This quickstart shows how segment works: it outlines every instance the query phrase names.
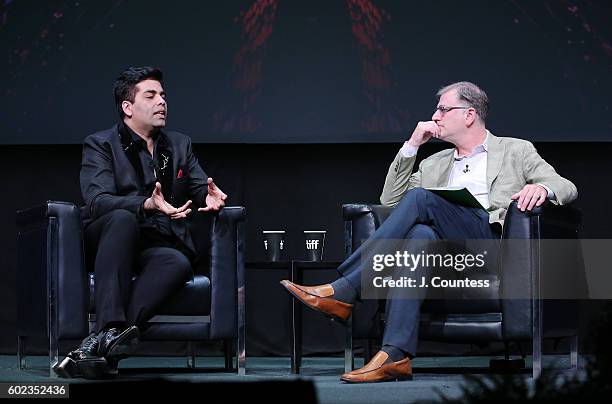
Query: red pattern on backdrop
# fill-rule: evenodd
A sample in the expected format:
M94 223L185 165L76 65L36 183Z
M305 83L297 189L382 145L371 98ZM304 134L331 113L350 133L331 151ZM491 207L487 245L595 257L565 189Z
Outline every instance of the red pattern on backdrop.
M238 94L239 102L236 109L227 114L221 111L217 112L213 118L214 129L224 132L252 133L261 127L261 123L251 110L261 92L261 85L263 74L263 61L267 46L267 42L273 31L273 26L275 19L278 0L256 0L247 10L240 13L235 19L235 23L241 25L242 44L234 57L232 69L233 76L232 85Z
M391 15L383 9L374 4L372 0L346 0L347 6L352 23L352 30L362 61L362 92L372 107L372 112L362 119L361 127L368 132L378 132L401 131L403 122L408 120L408 113L400 109L391 98L394 86L392 71L392 63L390 53L384 43L384 25L391 20Z

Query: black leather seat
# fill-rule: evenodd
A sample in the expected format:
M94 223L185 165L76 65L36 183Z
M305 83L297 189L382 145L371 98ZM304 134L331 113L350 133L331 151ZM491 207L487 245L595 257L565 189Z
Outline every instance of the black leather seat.
M55 374L50 370L58 360L59 341L67 339L79 340L88 335L95 322L93 299L95 284L95 275L87 271L82 236L82 222L79 208L71 203L50 201L41 205L17 212L18 240L18 356L20 368L25 368L25 357L28 338L37 337L49 338L50 376ZM191 352L191 341L223 340L225 348L225 365L227 370L232 370L232 347L235 343L238 374L245 374L245 356L244 233L245 207L225 207L213 218L211 229L209 275L197 274L151 321L147 329L141 336L141 340L162 340L189 341L188 347ZM188 366L195 366L193 353L188 351Z
M419 326L419 338L426 340L476 344L493 341L514 342L531 340L533 344L533 374L536 378L541 372L542 338L549 337L556 338L571 337L571 366L577 368L577 339L579 299L587 295L583 261L578 241L578 228L581 219L579 211L569 206L558 206L548 203L529 212L519 211L514 200L509 207L503 230L502 239L512 241L502 243L499 272L490 275L493 288L471 288L469 299L459 300L426 300L422 307L422 314ZM382 337L384 326L384 301L364 300L355 307L346 340L345 367L347 371L353 370L353 339L366 339L365 354L367 361L371 355L371 345L373 339ZM371 236L392 211L388 206L364 204L347 204L342 206L345 225L345 254L349 255ZM542 282L543 273L557 270L552 266L560 260L573 269L571 274L565 273L555 280L555 289L566 283L570 291L564 295L568 299L548 298L554 294L549 293ZM550 239L571 240L562 251L556 250L554 244L543 242Z

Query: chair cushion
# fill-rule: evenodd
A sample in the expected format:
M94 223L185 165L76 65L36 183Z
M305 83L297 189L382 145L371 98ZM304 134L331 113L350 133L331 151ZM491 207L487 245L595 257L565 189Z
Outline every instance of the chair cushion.
M492 341L499 341L503 340L501 324L502 324L502 313L487 313L485 314L461 314L431 315L423 314L420 322L419 333L419 338L426 340L439 341L449 341L461 343L474 343Z
M140 336L141 341L202 341L210 339L210 323L202 322L193 322L189 323L148 323L148 327L143 332Z
M445 299L426 299L423 303L421 312L432 313L441 313L445 314L452 313L467 313L471 314L501 312L501 308L499 288L500 282L499 277L495 274L490 274L486 273L482 274L475 273L469 275L469 279L480 280L488 280L491 286L487 288L445 288L444 293Z
M499 299L483 299L467 298L465 299L438 299L424 300L421 311L423 313L448 314L460 313L473 314L479 314L495 312L501 313L501 307Z
M157 314L164 315L179 315L183 316L192 315L196 315L201 316L210 315L211 301L211 286L210 279L203 275L195 275L193 279L186 283L184 288L179 293L162 306ZM89 313L95 313L95 306L94 302L95 290L95 275L91 272L89 275L90 296L89 303Z

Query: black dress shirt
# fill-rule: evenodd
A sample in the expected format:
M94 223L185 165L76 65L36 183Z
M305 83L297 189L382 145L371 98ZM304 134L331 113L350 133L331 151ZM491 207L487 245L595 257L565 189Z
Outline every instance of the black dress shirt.
M185 218L172 220L161 212L144 210L144 202L151 196L156 182L160 182L165 200L175 207L181 207L189 198L194 202L193 209L204 204L207 193L207 178L192 150L190 138L180 133L162 130L153 135L154 143L153 156L148 150L144 140L122 122L109 129L98 132L85 138L80 178L81 190L85 204L81 210L85 226L97 218L114 209L125 209L134 213L140 221L142 248L163 246L175 248L185 253L193 262L196 252Z

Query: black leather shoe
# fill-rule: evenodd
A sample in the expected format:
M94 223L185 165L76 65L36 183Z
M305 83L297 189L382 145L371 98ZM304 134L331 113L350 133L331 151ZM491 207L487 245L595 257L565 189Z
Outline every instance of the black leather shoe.
M59 377L66 378L72 378L83 377L75 361L71 357L67 356L61 361L53 366L53 370Z
M95 359L78 361L76 364L80 373L82 378L95 380L104 379L112 379L118 375L118 361L107 360L107 359L101 356Z
M107 364L105 359L99 355L100 335L95 333L92 333L82 341L81 345L76 349L70 352L59 364L55 365L53 369L58 376L66 378L84 377L85 376L82 371L82 365L88 368L105 368Z
M89 379L106 379L115 377L118 373L118 362L128 356L131 350L131 346L138 341L138 330L136 326L131 326L124 330L114 327L102 330L97 335L98 343L97 360L76 361L83 377Z
M122 359L128 357L133 346L138 343L139 332L137 326L132 326L122 330L115 328L111 328L101 335L100 339L99 354L105 358L109 362L115 363Z
M128 356L132 345L138 341L138 330L136 326L132 326L122 331L116 328L105 329L96 334L94 332L85 338L79 347L69 353L63 361L52 368L59 377L70 378L83 377L87 379L101 379L112 378L118 374L118 361Z

